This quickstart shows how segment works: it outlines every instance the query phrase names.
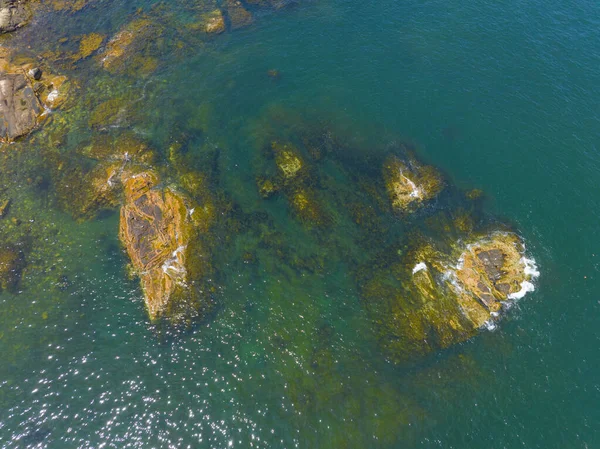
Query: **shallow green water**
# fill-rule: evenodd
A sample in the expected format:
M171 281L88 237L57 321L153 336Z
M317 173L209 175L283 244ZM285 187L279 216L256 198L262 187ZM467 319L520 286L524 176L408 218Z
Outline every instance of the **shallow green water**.
M125 256L118 242L118 214L107 214L98 220L77 223L57 206L52 183L27 183L27 177L49 177L40 141L3 148L9 169L2 177L14 201L10 212L27 223L36 239L18 292L0 292L0 447L98 447L501 448L592 448L600 445L598 398L598 249L594 238L598 230L600 57L598 5L588 0L567 5L560 2L380 2L376 4L323 0L258 15L253 26L206 40L174 34L167 24L190 19L185 1L178 2L166 18L165 47L158 69L150 76L109 76L90 58L67 72L79 82L84 105L62 113L72 124L62 152L70 157L90 133L87 124L90 107L125 92L137 113L116 123L149 141L165 158L171 142L185 139L189 164L213 174L214 187L237 206L236 218L250 222L235 234L217 233L215 314L179 336L158 336L147 319L138 282L127 278ZM328 130L344 142L342 157L364 175L377 171L368 163L404 141L415 143L419 157L437 166L452 183L463 189L480 188L486 193L485 213L513 224L523 236L542 273L534 292L517 303L494 331L483 331L475 339L406 367L388 364L376 343L371 323L357 294L353 270L368 259L347 216L334 214L334 230L308 230L290 218L285 198L260 199L254 179L265 170L261 146L274 134L289 139L305 126ZM78 13L43 15L7 42L31 45L33 54L56 46L57 37L96 32L112 36L144 2L101 2ZM320 191L330 204L345 202L334 193L347 174L326 161L322 164ZM286 255L279 258L252 224L266 212L270 236ZM446 198L431 207L442 209L461 200ZM178 39L184 43L176 52L168 45ZM272 68L281 72L276 81L266 74ZM390 223L401 236L403 224Z

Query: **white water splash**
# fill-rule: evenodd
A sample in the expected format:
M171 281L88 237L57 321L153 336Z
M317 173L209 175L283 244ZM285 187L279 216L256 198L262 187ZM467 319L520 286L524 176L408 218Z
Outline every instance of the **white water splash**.
M186 273L186 269L179 261L178 255L185 250L185 246L180 246L172 253L172 257L164 262L162 266L162 269L164 273L173 278L180 279L184 277Z
M419 272L424 270L427 271L427 265L423 262L419 262L421 263L417 263L413 269L412 272L413 275Z
M529 276L529 280L521 281L521 288L518 292L512 293L508 295L508 299L520 299L526 295L526 294L535 290L535 285L529 281L537 278L540 274L537 267L536 263L534 259L530 259L526 257L522 257L520 261L524 266L524 273Z
M408 197L415 198L421 198L422 196L422 191L417 186L414 182L404 175L402 171L400 169L400 176L408 183L411 188L411 192Z
M52 103L57 99L59 95L59 91L56 89L54 89L48 94L47 101L51 103Z

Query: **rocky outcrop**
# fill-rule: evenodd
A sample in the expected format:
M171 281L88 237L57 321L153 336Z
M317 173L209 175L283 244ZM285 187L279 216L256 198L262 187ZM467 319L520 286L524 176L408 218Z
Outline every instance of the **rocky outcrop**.
M385 162L383 168L383 174L385 183L391 202L393 208L398 211L402 212L409 213L420 207L423 203L432 199L443 189L443 182L441 177L437 171L431 166L422 165L412 157L404 161L395 156L391 156Z
M158 188L158 176L149 170L131 176L123 180L125 191L125 204L121 207L120 230L120 237L132 262L135 271L140 277L146 305L151 321L162 317L172 321L179 321L197 313L208 305L201 297L198 285L193 284L199 272L209 272L208 261L200 261L205 255L196 238L197 226L194 222L194 209L188 209L187 199L184 195L169 188Z
M0 52L0 141L10 141L30 133L40 122L44 118L43 110L59 107L66 100L66 77L53 75L45 72L27 62L15 66L11 61L10 52L3 48Z
M201 28L207 33L212 34L219 34L225 31L226 27L224 19L222 12L218 9L214 9L212 12L207 13L202 16Z
M27 9L26 2L22 0L0 0L0 34L13 31L25 24L29 17L29 13Z
M439 349L443 349L472 337L481 327L494 325L504 304L533 290L532 280L538 275L534 262L526 257L524 245L518 236L512 233L496 231L485 235L473 236L466 242L461 240L442 244L434 244L426 240L416 244L397 262L388 263L374 270L370 278L361 285L361 294L373 314L381 344L390 359L398 362Z
M18 74L0 73L0 138L3 140L11 140L29 133L37 125L39 116L43 109L38 98L35 94L32 86L27 77L23 74Z
M102 67L111 73L123 73L139 75L147 74L153 72L157 66L157 61L154 57L146 56L155 41L164 32L163 28L153 21L147 18L143 17L134 20L128 24L119 32L110 39L106 46L105 52L99 55L100 63Z

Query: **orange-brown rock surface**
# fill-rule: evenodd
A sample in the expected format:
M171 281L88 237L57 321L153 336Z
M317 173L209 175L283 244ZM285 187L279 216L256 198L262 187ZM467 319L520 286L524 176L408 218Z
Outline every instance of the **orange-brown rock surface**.
M158 188L158 176L149 170L129 176L124 175L125 204L121 207L120 226L120 238L125 246L136 272L140 277L146 305L151 321L163 317L179 322L179 314L185 313L185 318L206 306L199 297L198 286L192 285L196 275L203 271L192 254L202 256L203 252L196 240L197 227L192 218L193 211L188 208L187 197L169 188Z

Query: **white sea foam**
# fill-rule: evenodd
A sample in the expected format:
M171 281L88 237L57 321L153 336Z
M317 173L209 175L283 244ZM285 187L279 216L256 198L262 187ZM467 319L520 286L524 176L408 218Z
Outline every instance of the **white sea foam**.
M427 265L423 262L419 262L421 263L417 263L413 269L412 272L413 275L419 272L420 271L425 270L426 272L427 268Z
M52 103L57 99L59 95L59 91L55 89L51 91L48 96L47 99L48 102Z
M162 266L162 269L164 273L171 277L182 278L186 273L185 267L179 262L178 255L185 250L185 246L180 246L172 253L172 257L164 262Z
M535 290L534 284L530 281L536 278L540 275L536 263L534 259L530 259L526 257L522 257L520 261L524 266L524 273L529 276L529 280L525 280L520 284L521 288L518 292L512 293L508 295L508 299L519 299L523 298L526 294Z
M494 320L493 319L487 320L489 321L484 322L483 327L485 327L488 331L492 331L496 329L497 327Z
M521 282L521 288L518 292L512 293L508 295L508 299L520 299L530 292L533 292L535 289L534 285L530 282L528 281L525 281Z
M411 192L409 196L412 198L421 198L422 194L421 190L420 190L414 182L404 175L402 171L400 171L400 175L405 179L410 186L412 191Z

